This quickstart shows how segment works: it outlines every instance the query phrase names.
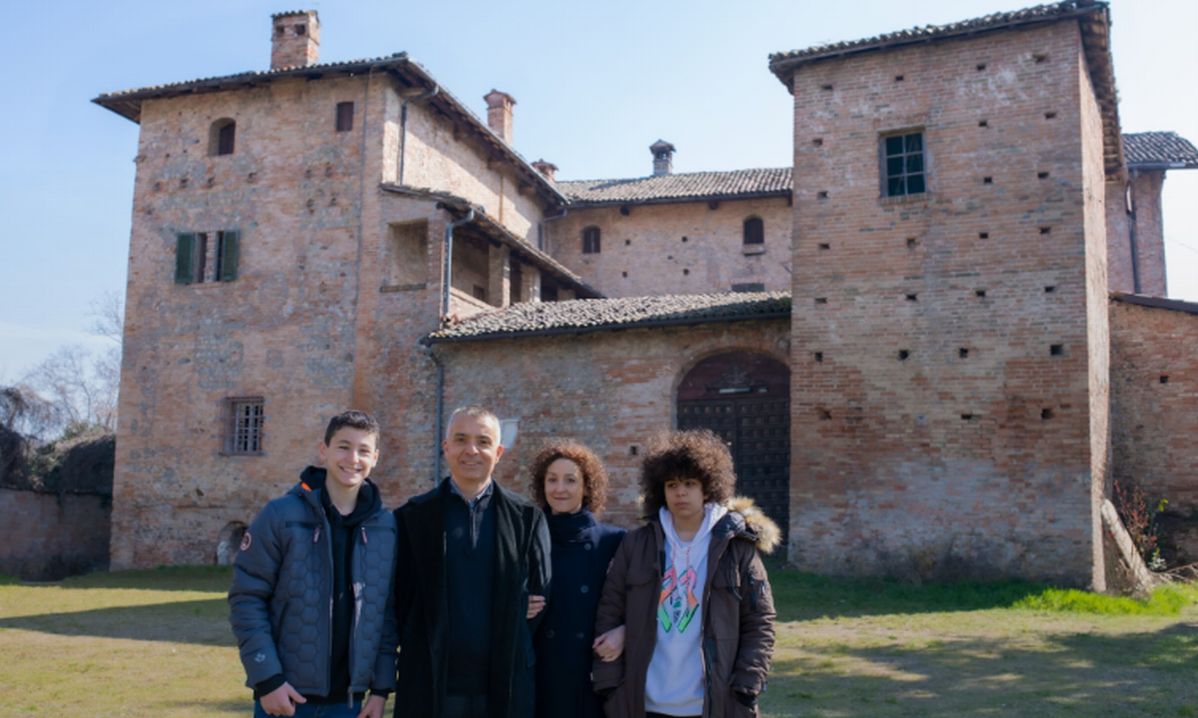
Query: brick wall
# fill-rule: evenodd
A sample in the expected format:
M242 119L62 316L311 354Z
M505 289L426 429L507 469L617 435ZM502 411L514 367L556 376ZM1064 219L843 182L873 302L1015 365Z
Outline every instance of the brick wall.
M1198 431L1198 415L1193 408L1198 404L1198 307L1188 311L1142 306L1117 300L1110 303L1112 346L1111 379L1111 402L1114 481L1140 484L1149 500L1168 499L1166 553L1173 562L1198 562Z
M1161 170L1133 171L1128 179L1109 183L1107 191L1107 222L1110 289L1114 291L1164 297L1167 293L1161 198L1161 192L1166 173ZM1132 218L1127 211L1127 194L1129 187L1135 212L1134 223L1136 263L1139 275L1139 292L1136 291L1131 248Z
M434 349L446 365L445 408L474 403L489 407L503 419L518 419L518 438L502 459L495 476L502 485L526 492L528 466L540 443L552 436L574 437L591 446L605 463L611 479L608 507L610 521L630 526L637 516L638 478L643 449L652 433L675 428L675 392L685 373L701 359L728 350L757 352L785 361L788 342L785 320L730 323L438 345Z
M617 207L570 210L562 219L545 222L551 254L609 297L639 296L670 293L699 293L731 291L733 284L760 282L766 291L788 290L791 284L790 245L792 210L785 197L720 202L714 210L705 202L697 202L631 206L629 214L623 215ZM743 221L752 216L763 219L765 244L746 248L743 242ZM601 253L582 254L582 228L594 225L601 229Z
M1092 519L1087 257L1094 198L1083 165L1080 37L1075 23L1062 23L804 65L794 77L796 190L793 293L791 558L802 567L822 572L915 574L920 576L1019 575L1082 585L1091 583L1095 533ZM880 198L880 134L921 129L926 142L929 192L907 198Z
M111 503L106 496L71 494L49 494L0 488L0 514L4 519L0 524L0 572L30 580L56 580L70 575L107 568Z
M362 176L369 171L363 153L363 130L376 134L382 123L366 118L366 79L279 81L267 87L144 102L135 184L114 495L112 567L210 562L222 527L235 520L247 523L260 506L292 485L298 469L313 458L326 417L347 404L354 375L355 323ZM239 275L235 281L179 285L174 282L176 232L240 230ZM228 397L263 396L265 417L262 455L224 456ZM235 153L209 157L204 143L211 123L222 116L237 120ZM355 102L354 131L334 132L336 103Z

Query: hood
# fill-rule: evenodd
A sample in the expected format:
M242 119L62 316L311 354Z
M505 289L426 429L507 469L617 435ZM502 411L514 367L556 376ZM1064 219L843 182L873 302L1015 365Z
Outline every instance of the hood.
M717 528L719 532L732 531L736 537L751 541L762 554L770 554L781 542L781 532L777 524L758 507L751 498L744 496L734 496L724 504L729 512L723 519Z
M324 511L327 500L324 489L327 477L327 470L321 467L307 466L301 474L299 482L291 489L291 493L299 496L320 511ZM382 508L380 491L368 477L359 490L359 497L355 508L351 515L343 518L347 525L356 525Z

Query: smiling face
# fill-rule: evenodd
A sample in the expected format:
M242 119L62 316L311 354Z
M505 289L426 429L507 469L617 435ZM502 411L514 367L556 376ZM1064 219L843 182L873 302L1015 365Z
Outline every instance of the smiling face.
M578 512L582 507L585 496L585 483L581 469L574 461L563 457L555 460L546 469L544 480L544 489L545 499L553 514L570 514Z
M366 479L377 462L379 456L377 447L378 435L373 431L344 426L335 431L327 444L321 442L318 450L320 460L327 472L326 484L331 490L356 491Z
M672 516L675 523L683 525L693 523L703 517L705 499L702 480L694 478L669 478L664 485L664 491L667 509Z
M457 486L469 495L475 493L485 485L504 450L499 443L500 429L497 422L487 417L479 417L463 413L454 417L448 428L446 437L442 446L451 476Z

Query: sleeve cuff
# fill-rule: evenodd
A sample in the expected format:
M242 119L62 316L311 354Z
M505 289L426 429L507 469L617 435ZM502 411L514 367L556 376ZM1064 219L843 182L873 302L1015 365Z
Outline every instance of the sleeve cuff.
M284 675L280 673L272 676L254 685L254 696L256 700L274 691L285 683Z

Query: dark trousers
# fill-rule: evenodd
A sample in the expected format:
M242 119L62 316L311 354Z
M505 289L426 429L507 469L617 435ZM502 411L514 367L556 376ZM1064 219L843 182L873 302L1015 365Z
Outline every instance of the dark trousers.
M487 694L466 694L448 693L445 700L444 718L488 718Z

